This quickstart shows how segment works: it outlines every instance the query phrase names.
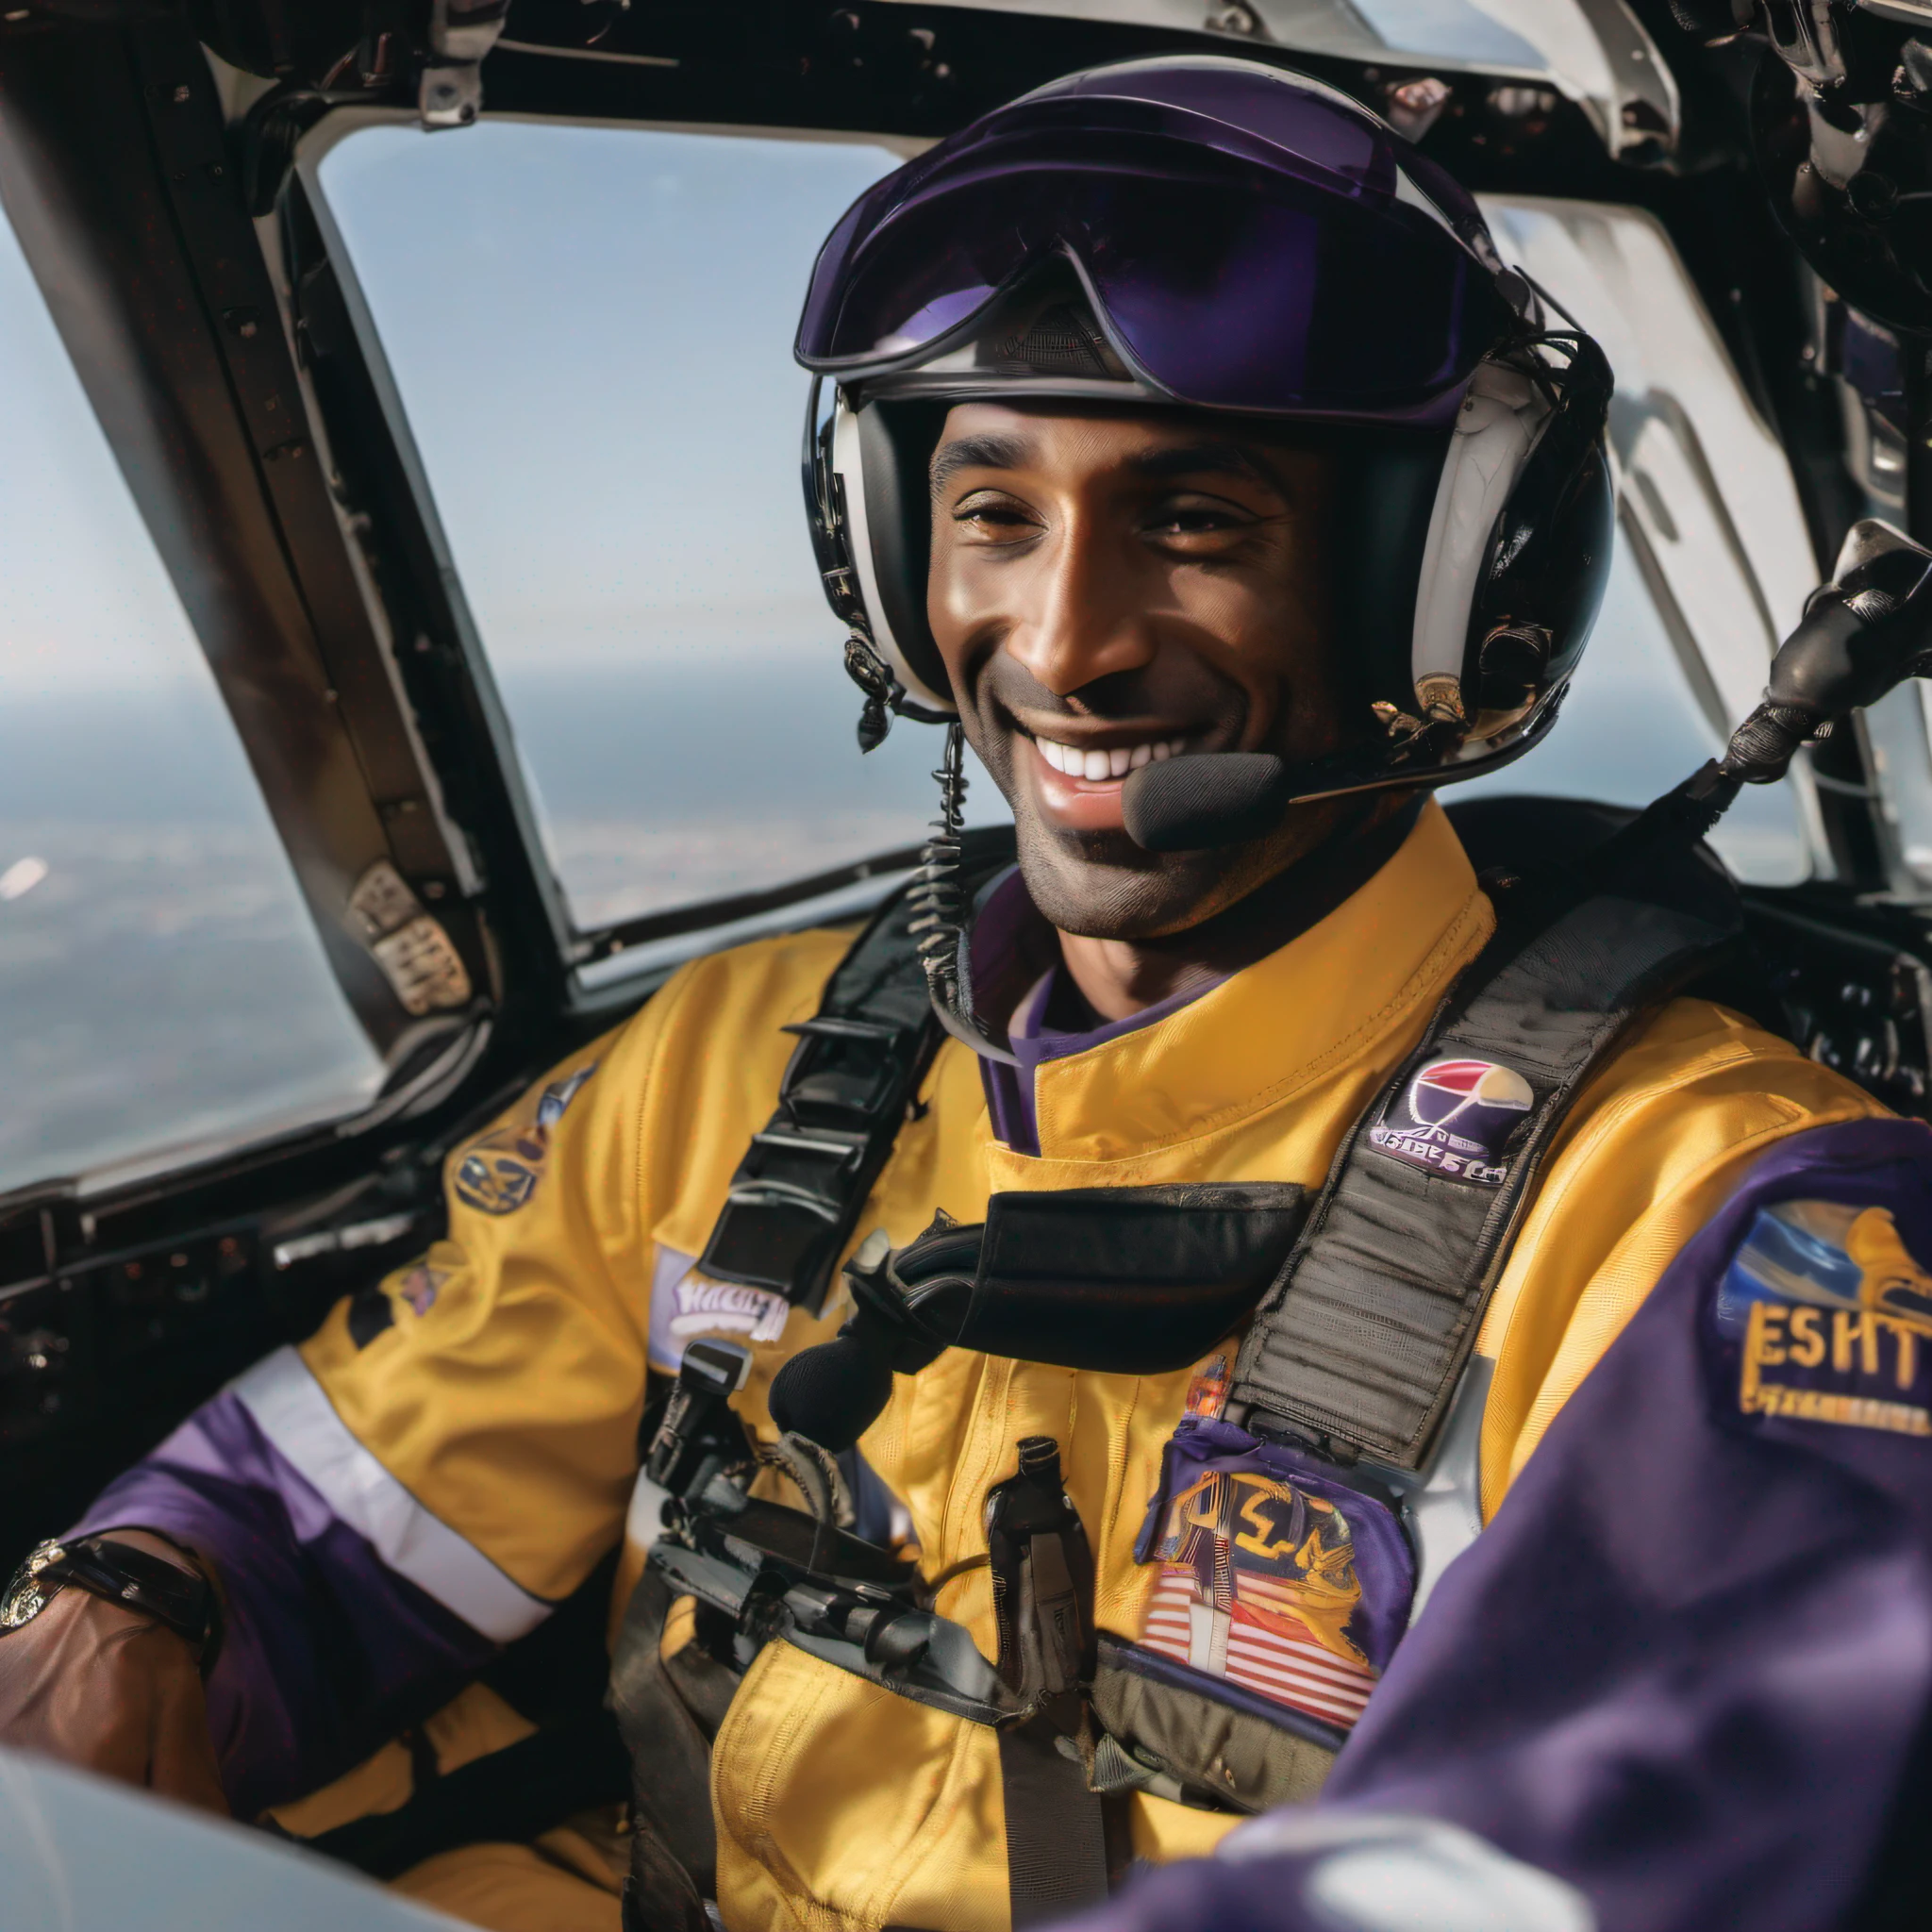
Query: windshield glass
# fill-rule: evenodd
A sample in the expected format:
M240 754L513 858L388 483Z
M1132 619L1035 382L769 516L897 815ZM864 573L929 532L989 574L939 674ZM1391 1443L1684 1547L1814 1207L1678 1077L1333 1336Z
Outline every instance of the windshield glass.
M1750 401L1685 268L1656 218L1631 208L1559 200L1484 198L1483 206L1503 257L1525 269L1598 339L1617 376L1608 431L1621 488L1617 529L1606 598L1589 648L1548 740L1519 762L1451 794L1554 794L1640 808L1723 751L1732 729L1757 704L1777 642L1793 627L1819 575L1794 483L1780 444ZM1709 841L1739 879L1769 887L1799 884L1813 874L1824 844L1804 759L1776 786L1747 786Z
M213 676L6 218L0 215L0 1011L6 1018L6 1107L0 1109L0 1191L136 1163L152 1166L358 1109L375 1092L383 1066L344 1002Z
M798 459L808 385L789 351L815 249L846 204L904 157L863 138L802 139L488 121L455 137L393 125L366 127L332 146L317 171L407 417L467 600L500 689L552 864L579 931L796 880L920 841L934 804L938 733L901 723L883 748L861 759L853 736L860 701L840 666L842 635L821 595L802 508ZM1006 812L983 775L971 797L976 822Z
M327 149L316 175L356 275L508 715L551 862L581 932L808 877L918 842L931 808L938 734L907 724L863 760L852 741L858 699L838 667L840 630L822 602L799 502L798 450L806 387L788 348L815 249L845 206L901 158L880 141L490 121L451 138L402 125L365 125ZM1760 691L1770 654L1815 576L1789 469L1746 399L1689 279L1654 221L1637 211L1578 202L1489 202L1499 243L1600 334L1620 377L1612 427L1624 489L1609 594L1591 650L1548 744L1475 790L1571 794L1640 807L1714 752ZM1748 881L1789 885L1812 874L1816 842L1804 778L1748 793L1716 834L1723 856ZM977 774L972 816L1006 816L989 781Z

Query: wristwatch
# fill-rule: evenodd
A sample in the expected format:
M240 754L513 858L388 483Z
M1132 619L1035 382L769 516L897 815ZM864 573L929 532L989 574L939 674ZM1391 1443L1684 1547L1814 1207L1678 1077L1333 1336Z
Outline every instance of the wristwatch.
M34 1620L62 1588L72 1585L153 1618L186 1640L194 1650L204 1677L211 1667L220 1643L220 1608L217 1594L208 1578L143 1550L97 1536L42 1541L26 1557L0 1594L0 1632L14 1630Z

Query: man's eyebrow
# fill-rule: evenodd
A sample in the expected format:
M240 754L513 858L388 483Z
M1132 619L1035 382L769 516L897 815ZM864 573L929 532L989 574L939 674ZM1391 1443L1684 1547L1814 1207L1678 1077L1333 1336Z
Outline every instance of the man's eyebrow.
M1237 475L1255 481L1286 497L1288 486L1262 457L1241 445L1226 441L1206 441L1197 443L1148 449L1128 458L1128 467L1142 476L1154 479L1170 479L1187 475Z
M964 437L943 443L935 453L930 469L930 488L937 496L960 471L973 468L1011 469L1019 467L1032 458L1035 448L1029 440L1021 436L988 433Z

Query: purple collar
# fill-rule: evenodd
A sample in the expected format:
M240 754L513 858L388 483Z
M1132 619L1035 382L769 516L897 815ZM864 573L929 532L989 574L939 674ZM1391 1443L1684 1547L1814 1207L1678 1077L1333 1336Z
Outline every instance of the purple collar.
M1019 1065L981 1058L980 1069L993 1132L1014 1153L1041 1155L1035 1087L1039 1067L1048 1061L1069 1058L1164 1020L1222 982L1220 978L1193 987L1125 1018L1075 1031L1048 1024L1044 1018L1057 994L1071 992L1051 927L1034 908L1016 866L1000 875L985 892L973 925L967 960L978 1009L997 1019L998 994L1023 983L1007 1023L1008 1042ZM1023 978L1029 965L1036 971L1029 985Z

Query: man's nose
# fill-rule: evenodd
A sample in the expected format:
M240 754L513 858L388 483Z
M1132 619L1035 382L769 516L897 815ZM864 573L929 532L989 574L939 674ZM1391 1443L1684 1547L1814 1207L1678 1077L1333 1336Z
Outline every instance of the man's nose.
M1133 594L1129 563L1089 519L1074 515L1062 524L1039 557L1003 647L1055 696L1066 697L1104 676L1145 667L1156 654L1144 597Z

